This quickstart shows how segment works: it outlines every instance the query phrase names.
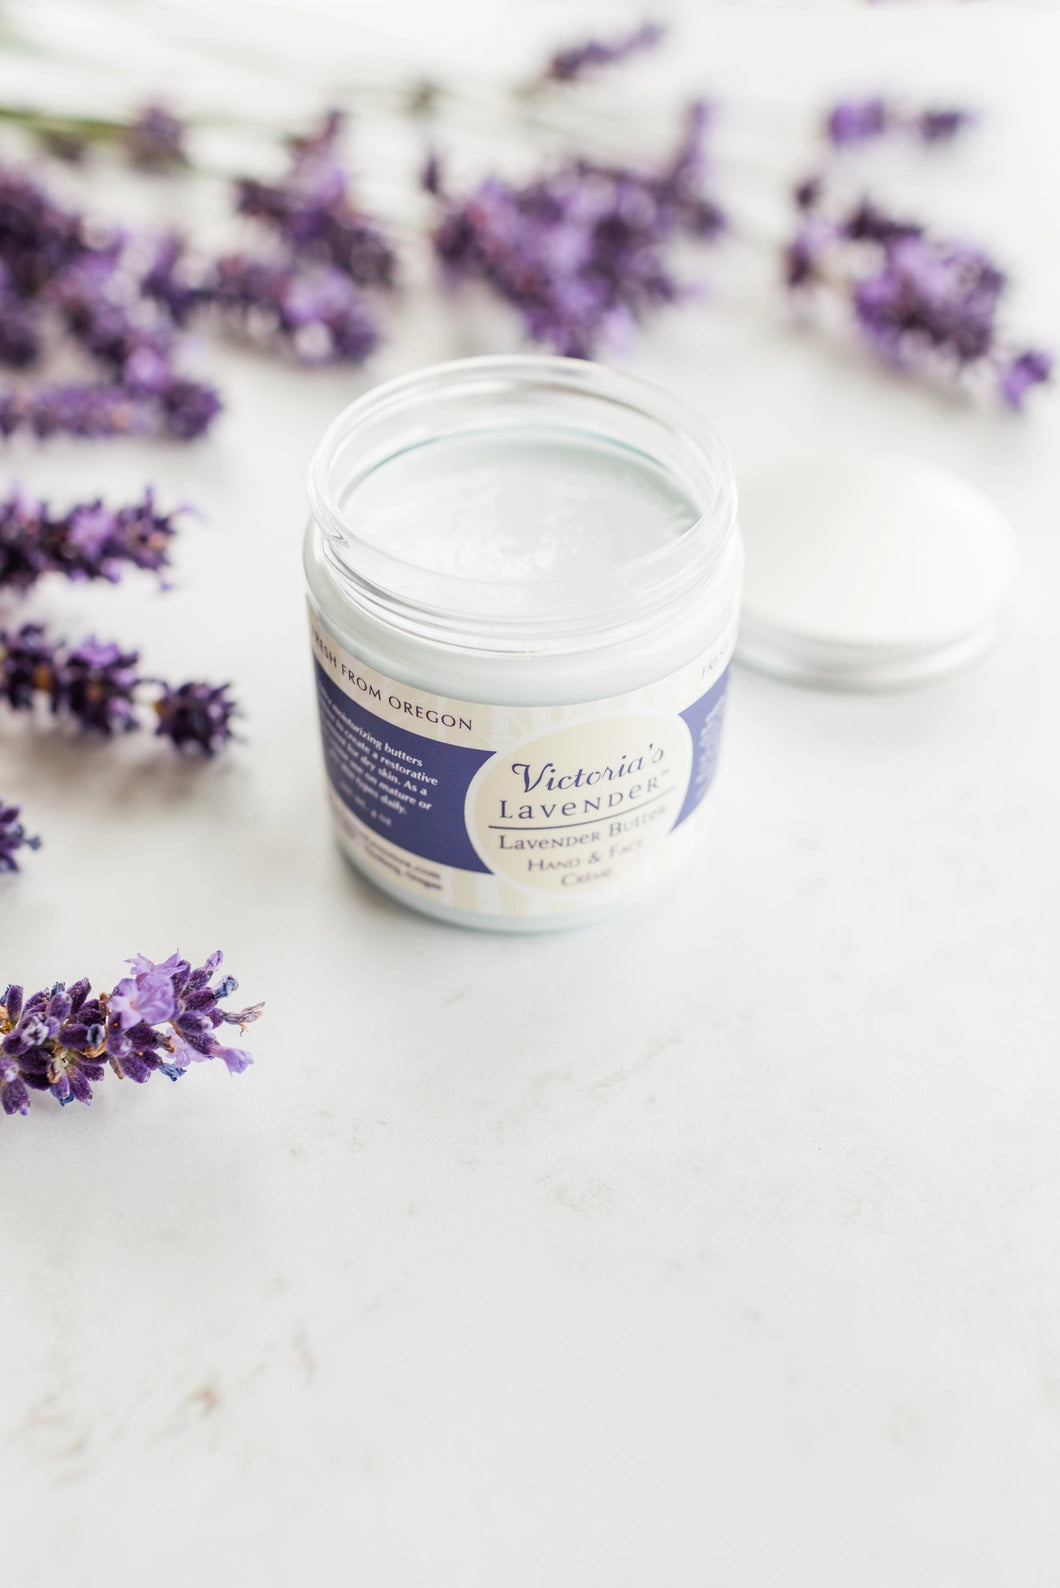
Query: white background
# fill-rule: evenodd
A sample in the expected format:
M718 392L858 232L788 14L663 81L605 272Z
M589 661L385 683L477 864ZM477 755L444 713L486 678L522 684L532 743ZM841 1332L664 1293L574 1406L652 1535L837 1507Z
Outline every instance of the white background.
M660 320L626 362L696 401L731 445L738 471L806 445L883 444L955 467L990 492L1014 522L1021 561L1011 637L974 672L920 691L873 697L818 694L736 674L713 835L685 876L645 906L583 934L508 939L444 928L394 907L345 869L328 834L299 569L306 461L327 420L375 380L441 356L518 346L509 317L439 309L412 243L387 347L365 371L304 374L252 352L201 351L229 404L212 440L192 449L106 444L8 448L3 474L62 503L100 491L116 502L155 481L164 501L196 504L176 550L178 589L160 596L145 575L116 589L40 590L23 613L141 645L150 672L231 679L245 707L244 742L212 766L179 765L149 739L96 747L21 722L0 724L0 787L47 842L0 891L0 981L116 980L126 954L224 951L247 1000L267 999L246 1076L199 1068L179 1085L104 1082L91 1110L39 1101L29 1118L0 1120L0 1578L12 1588L336 1584L373 1588L920 1588L1055 1585L1060 1567L1060 1092L1056 1014L1060 452L1053 394L1019 420L926 394L788 326L766 255L742 239L706 261L716 300ZM726 102L723 187L747 237L769 236L786 173L804 169L815 110L831 96L879 86L985 106L991 118L967 149L884 172L917 209L994 246L1018 277L1011 313L1031 337L1060 348L1057 63L1060 20L1052 6L685 7L677 48L592 98L622 105L630 147L665 140L664 117L694 83ZM4 55L2 94L98 108L165 88L179 105L297 125L339 84L436 73L481 92L589 26L610 32L635 13L573 4L63 6L38 2L7 14L70 58ZM365 195L415 225L415 137L362 117ZM188 197L102 170L91 182L100 209L219 215L220 192Z

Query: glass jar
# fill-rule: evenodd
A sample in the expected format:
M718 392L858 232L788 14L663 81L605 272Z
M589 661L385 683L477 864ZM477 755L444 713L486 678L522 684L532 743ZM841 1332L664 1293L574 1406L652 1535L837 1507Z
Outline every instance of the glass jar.
M708 806L737 622L742 558L731 469L721 445L695 414L655 386L587 361L541 356L500 356L437 365L377 387L345 410L329 428L312 462L305 559L326 771L338 840L346 856L385 892L430 915L464 925L511 930L546 929L593 920L634 898L681 862L698 838Z

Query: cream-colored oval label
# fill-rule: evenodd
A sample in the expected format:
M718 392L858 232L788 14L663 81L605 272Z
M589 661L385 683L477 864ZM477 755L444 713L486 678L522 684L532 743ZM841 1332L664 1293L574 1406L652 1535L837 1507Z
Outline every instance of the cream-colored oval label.
M638 867L671 830L681 810L689 782L692 759L691 735L682 718L673 715L635 714L578 723L540 735L495 755L481 767L468 789L465 810L466 829L476 850L489 869L532 891L571 897L604 889Z

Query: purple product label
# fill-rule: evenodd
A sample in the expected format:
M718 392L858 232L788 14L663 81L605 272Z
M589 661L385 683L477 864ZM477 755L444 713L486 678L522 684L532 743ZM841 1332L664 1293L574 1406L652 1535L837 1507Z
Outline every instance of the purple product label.
M701 802L714 779L717 768L730 668L726 667L724 671L708 691L681 714L692 735L693 759L688 789L684 803L675 823L675 827L688 818Z
M335 791L350 811L376 833L411 853L431 861L469 871L489 872L469 840L464 819L464 803L471 780L494 752L438 741L389 724L348 697L327 675L317 660L315 666L326 769Z
M506 752L460 745L407 730L364 708L340 688L317 659L315 665L326 769L331 783L342 804L367 828L408 853L434 863L474 873L491 873L468 836L466 813L469 788L484 764ZM691 755L687 786L670 831L686 820L701 803L715 775L729 672L727 665L709 689L679 715L689 732Z

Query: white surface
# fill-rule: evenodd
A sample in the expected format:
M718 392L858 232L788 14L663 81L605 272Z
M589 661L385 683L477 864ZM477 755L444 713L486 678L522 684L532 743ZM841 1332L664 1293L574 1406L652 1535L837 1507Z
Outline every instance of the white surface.
M137 492L146 478L204 508L179 545L180 589L42 590L31 611L138 642L160 673L232 677L246 706L246 745L208 769L175 766L149 742L89 748L4 723L0 782L48 842L3 893L3 970L31 984L82 974L110 982L126 953L225 950L247 1000L267 998L246 1077L199 1071L177 1086L105 1083L92 1110L49 1108L2 1123L1 1463L4 1588L349 1585L366 1588L941 1588L1054 1588L1060 1540L1060 1106L1056 986L1060 456L1055 395L1018 423L920 393L788 330L770 295L771 263L716 264L719 303L665 318L639 345L633 366L697 401L733 449L738 470L811 445L893 446L957 468L990 493L1018 529L1020 566L1011 639L975 672L913 694L843 698L735 677L714 836L685 877L646 908L581 935L514 941L447 930L390 905L346 870L328 836L298 565L306 461L328 418L372 380L500 338L505 317L465 321L411 289L391 318L395 337L369 373L295 376L249 353L210 360L230 402L214 442L194 452L64 445L13 454L8 472L53 495ZM974 149L920 179L952 222L999 243L1023 280L1014 311L1030 333L1060 346L1055 12L983 6L701 10L675 66L794 124L824 94L896 79L999 107ZM481 12L394 6L392 25L412 54L524 57L527 37L571 33L574 7ZM314 30L299 28L278 112L285 113Z
M993 503L965 479L917 460L864 452L832 457L826 454L805 457L754 472L742 483L740 516L745 548L744 612L778 631L832 643L885 647L934 646L972 633L995 616L1008 595L1012 572L1012 532Z

